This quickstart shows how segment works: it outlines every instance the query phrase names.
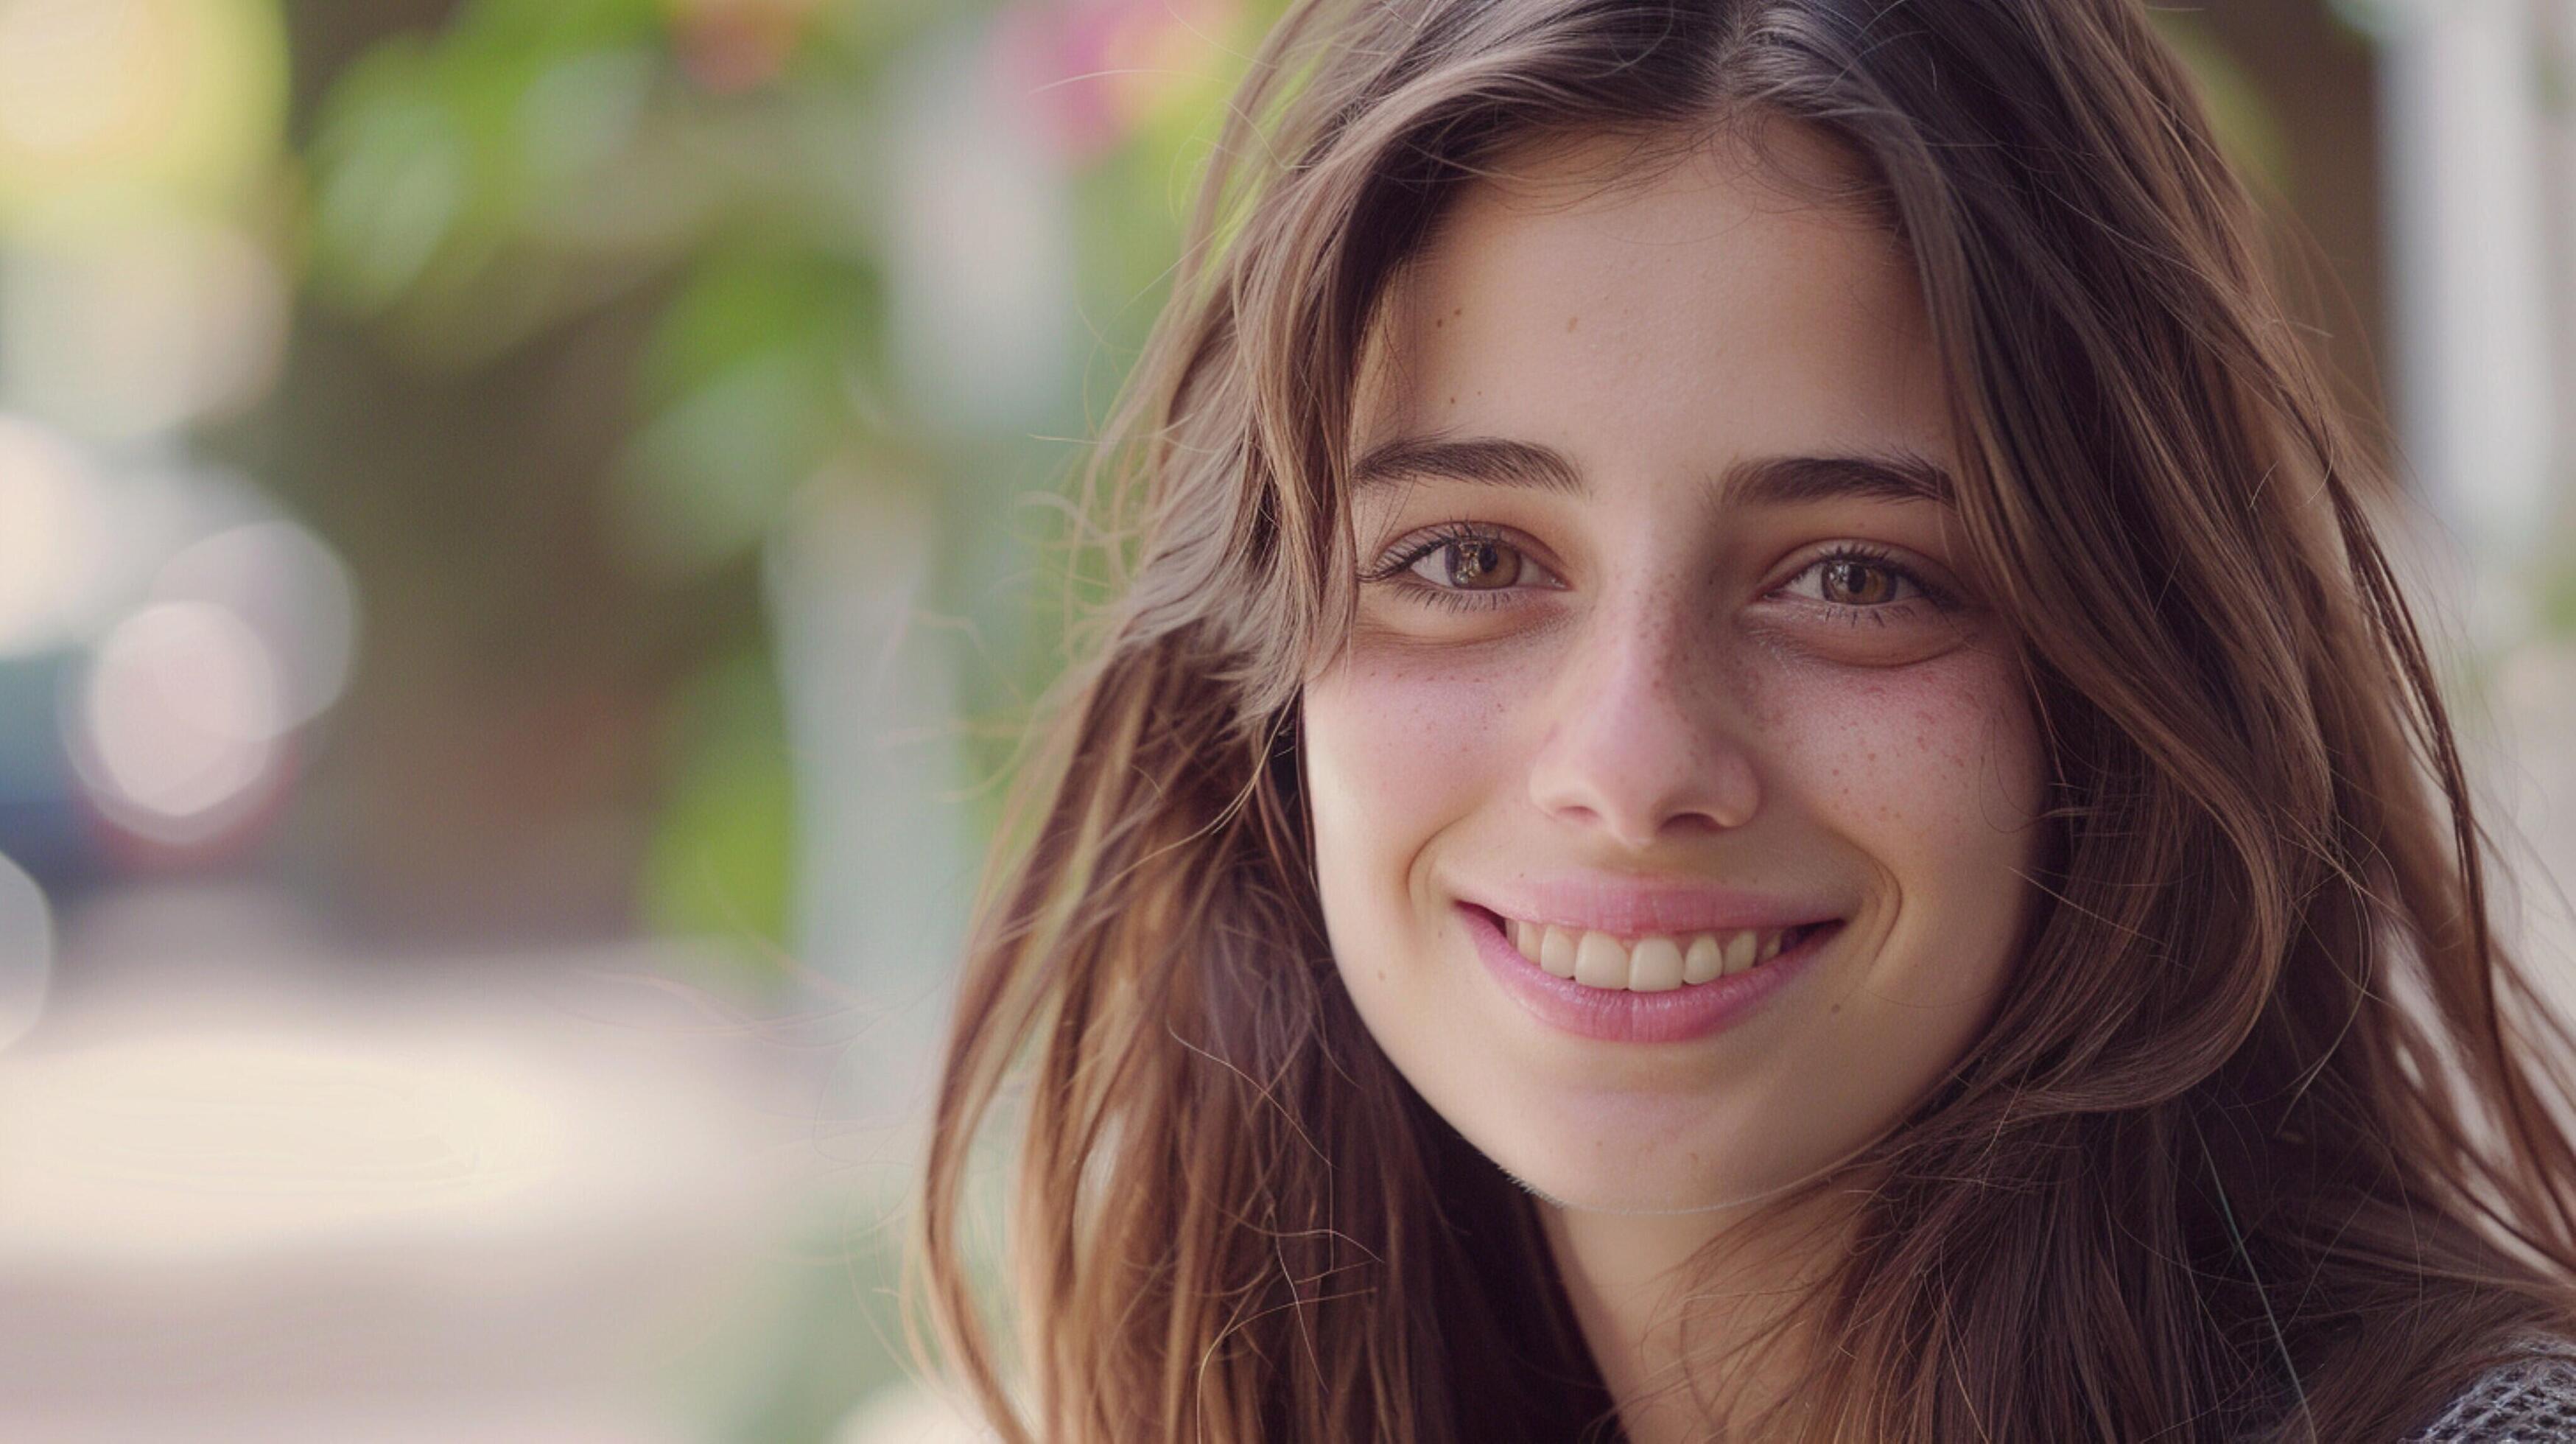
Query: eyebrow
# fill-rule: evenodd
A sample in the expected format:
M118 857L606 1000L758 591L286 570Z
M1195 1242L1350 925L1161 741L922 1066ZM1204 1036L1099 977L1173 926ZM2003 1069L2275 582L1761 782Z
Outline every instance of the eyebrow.
M1754 506L1789 506L1846 499L1953 504L1957 483L1938 463L1912 450L1899 448L1842 453L1755 457L1734 464L1721 476L1719 500ZM1579 496L1590 490L1581 472L1561 452L1537 443L1490 437L1458 438L1402 437L1371 448L1352 469L1351 495L1358 497L1406 480L1445 478Z

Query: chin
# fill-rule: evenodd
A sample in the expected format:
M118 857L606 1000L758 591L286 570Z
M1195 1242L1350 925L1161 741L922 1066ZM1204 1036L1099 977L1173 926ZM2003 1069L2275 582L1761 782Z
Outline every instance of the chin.
M1794 1139L1731 1116L1725 1100L1694 1091L1656 1092L1623 1087L1578 1094L1491 1072L1408 1068L1401 1053L1394 1060L1424 1089L1426 1101L1489 1161L1524 1189L1552 1203L1589 1212L1650 1214L1694 1212L1750 1203L1780 1192L1831 1160L1805 1157Z
M1614 1215L1667 1215L1711 1212L1745 1202L1756 1195L1703 1182L1676 1184L1660 1188L1626 1183L1605 1186L1597 1179L1574 1179L1555 1189L1507 1168L1503 1170L1521 1188L1548 1203L1567 1210Z

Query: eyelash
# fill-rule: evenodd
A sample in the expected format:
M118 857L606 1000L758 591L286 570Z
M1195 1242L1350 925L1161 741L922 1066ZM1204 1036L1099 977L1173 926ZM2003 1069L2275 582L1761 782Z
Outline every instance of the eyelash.
M1521 552L1504 533L1472 522L1444 523L1360 575L1363 583L1391 582L1424 601L1456 611L1482 611L1509 604L1519 588L1468 591L1402 580L1420 560L1450 545L1463 542L1493 544ZM1820 565L1840 561L1856 562L1891 572L1916 589L1935 610L1950 611L1956 603L1950 594L1895 558L1893 552L1871 543L1846 542L1809 560L1790 580L1801 578ZM1845 625L1887 624L1886 612L1903 603L1868 605L1823 603Z

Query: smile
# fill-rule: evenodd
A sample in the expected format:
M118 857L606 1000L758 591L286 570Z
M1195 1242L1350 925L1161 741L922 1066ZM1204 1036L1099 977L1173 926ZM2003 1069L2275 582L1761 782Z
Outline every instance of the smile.
M1456 908L1486 969L1525 1012L1553 1029L1599 1041L1623 1043L1675 1043L1708 1037L1749 1016L1811 967L1841 930L1841 920L1681 934L1622 935L1508 919L1482 906L1461 901Z
M1573 930L1514 919L1501 919L1508 937L1523 956L1553 975L1592 988L1650 993L1704 984L1763 965L1799 942L1819 924L1677 935L1650 935L1627 939L1594 930Z

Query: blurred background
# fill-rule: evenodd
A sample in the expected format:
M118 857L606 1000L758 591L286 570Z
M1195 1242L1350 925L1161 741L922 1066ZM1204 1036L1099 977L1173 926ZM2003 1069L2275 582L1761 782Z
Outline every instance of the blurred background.
M12 1440L919 1441L963 1436L907 1378L894 1303L902 1194L952 954L1018 716L1058 665L1057 495L1151 321L1224 96L1278 0L0 0L0 1435ZM2558 878L2576 877L2576 173L2576 5L2566 0L2216 0L2160 12L2274 216L2293 291L2352 405L2386 421L2407 489L2393 509L2518 888L2522 941L2557 976L2576 969Z

